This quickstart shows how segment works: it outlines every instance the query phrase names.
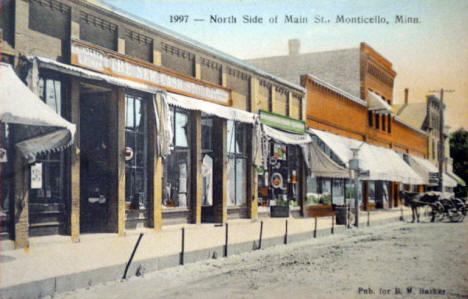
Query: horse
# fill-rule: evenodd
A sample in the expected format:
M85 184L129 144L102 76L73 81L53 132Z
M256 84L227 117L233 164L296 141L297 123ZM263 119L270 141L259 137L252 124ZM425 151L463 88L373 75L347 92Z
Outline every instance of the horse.
M417 218L417 222L419 222L419 216L418 207L430 206L432 210L431 213L431 222L434 222L436 214L440 209L438 206L440 205L439 200L441 196L440 192L433 192L419 193L415 192L401 191L400 194L404 201L404 205L411 207L412 213L412 222L413 224Z

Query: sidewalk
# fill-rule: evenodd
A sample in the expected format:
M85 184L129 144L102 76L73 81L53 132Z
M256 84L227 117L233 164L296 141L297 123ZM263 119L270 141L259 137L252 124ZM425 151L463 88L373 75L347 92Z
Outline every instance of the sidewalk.
M107 281L121 279L140 232L144 234L126 277L134 276L138 269L149 272L181 264L182 228L185 228L185 253L183 257L184 263L223 257L225 253L225 246L226 231L225 227L212 224L185 224L165 226L160 233L149 230L128 231L124 237L119 237L115 234L81 234L79 243L71 243L69 236L51 236L30 238L30 249L8 249L7 241L2 241L0 260L0 294L1 298L38 297L85 287ZM286 218L263 218L263 227L262 248L313 238L313 234L315 218L287 218L288 238L285 238L286 226ZM260 221L253 221L249 219L238 219L228 221L228 255L236 254L257 249L259 245ZM399 208L385 211L374 211L370 213L370 226L392 221L398 221L401 213ZM331 216L317 219L317 237L331 234L332 224ZM367 226L367 213L360 213L360 226ZM346 229L343 225L333 226L336 234ZM405 208L404 213L407 220L411 212Z

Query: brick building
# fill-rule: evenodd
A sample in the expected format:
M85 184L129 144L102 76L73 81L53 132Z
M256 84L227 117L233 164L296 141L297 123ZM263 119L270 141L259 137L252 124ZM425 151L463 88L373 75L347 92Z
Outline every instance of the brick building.
M318 140L330 153L331 157L346 167L350 156L339 157L334 150L333 145L327 145L323 138L340 142L338 138L328 137L327 132L376 146L381 149L373 148L378 151L383 148L384 152L391 156L396 152L401 156L413 156L424 159L428 159L428 135L420 128L412 125L392 112L394 78L396 74L391 63L367 44L363 43L357 48L311 53L299 53L299 40L289 40L290 51L289 55L251 59L247 61L267 71L294 82L299 83L307 89L307 125L321 135ZM365 205L369 199L378 207L391 207L399 203L399 191L405 184L407 189L412 185L420 185L417 180L402 180L396 176L392 179L363 179L362 193ZM335 179L325 178L318 182L313 182L313 191L323 193L325 189L334 197L334 193L346 198L348 182ZM343 143L354 143L343 139ZM415 188L424 189L420 186Z
M87 1L50 0L3 1L0 21L2 61L13 65L21 79L37 68L39 79L31 84L37 84L38 96L59 114L77 126L75 142L70 150L37 156L35 164L42 168L44 185L38 189L31 188L27 181L2 176L3 227L18 246L27 246L27 237L55 233L69 234L75 242L83 232L113 232L123 235L125 230L143 226L159 230L163 224L186 222L197 223L204 221L224 222L230 218L255 218L259 217L258 188L263 174L258 175L255 160L258 112L262 110L261 120L271 133L269 147L288 150L281 165L294 180L282 189L303 207L305 172L299 147L300 137L309 138L305 131L305 89L261 70L247 63L153 24ZM8 155L15 155L15 136L8 126L2 126L3 137L9 139ZM29 166L22 169L22 175L29 176ZM10 158L4 168L15 168ZM267 197L270 192L262 190L261 196Z

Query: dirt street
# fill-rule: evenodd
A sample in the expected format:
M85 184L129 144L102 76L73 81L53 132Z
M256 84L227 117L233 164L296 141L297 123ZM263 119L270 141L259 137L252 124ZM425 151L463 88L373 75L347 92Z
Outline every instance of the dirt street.
M145 274L141 277L136 277L124 282L113 282L83 290L57 295L56 298L232 298L372 298L376 297L393 298L468 298L468 220L463 223L396 223L383 226L348 230L343 234L297 243L215 260L207 261Z

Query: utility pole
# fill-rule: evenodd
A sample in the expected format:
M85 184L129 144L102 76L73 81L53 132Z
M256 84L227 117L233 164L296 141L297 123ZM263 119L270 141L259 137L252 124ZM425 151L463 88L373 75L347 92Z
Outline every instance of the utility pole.
M440 192L443 192L443 178L445 158L444 125L444 115L445 105L443 99L444 93L454 92L454 90L444 90L443 88L439 90L433 90L429 92L440 92L440 96L439 117L439 139L438 150L439 172L439 185L438 187Z

